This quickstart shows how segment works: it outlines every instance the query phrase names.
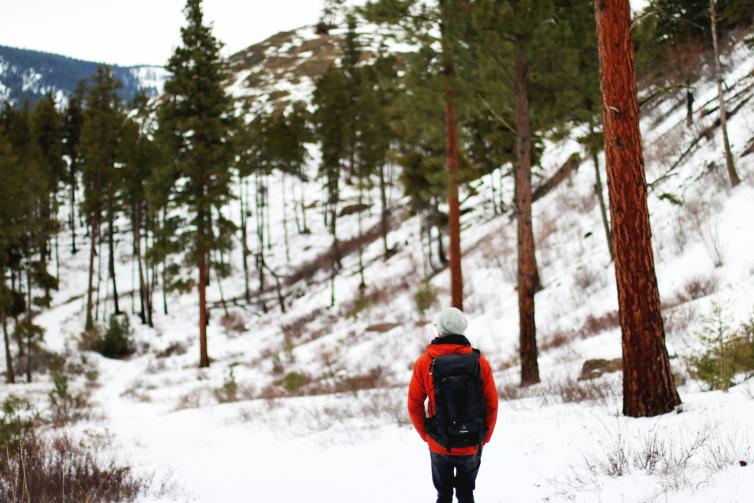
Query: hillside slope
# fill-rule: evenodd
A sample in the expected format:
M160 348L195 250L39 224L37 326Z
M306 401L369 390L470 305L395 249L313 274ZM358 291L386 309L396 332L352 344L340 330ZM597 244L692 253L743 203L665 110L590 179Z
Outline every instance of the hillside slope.
M631 419L620 416L620 374L612 372L592 381L576 382L585 359L617 359L621 354L614 278L594 192L594 168L586 162L569 180L534 204L534 223L543 289L536 297L542 384L523 390L516 388L517 300L515 288L516 226L510 215L494 216L489 201L492 186L502 174L501 170L478 182L475 195L464 200L463 235L466 308L471 319L468 335L492 362L502 399L498 427L487 449L478 484L478 502L600 501L748 502L754 489L750 432L754 427L754 381L745 381L727 393L707 392L689 376L684 357L699 351L698 332L715 301L724 306L731 326L744 321L754 308L754 155L743 156L754 130L751 99L754 92L754 56L740 44L732 53L726 80L733 114L730 129L744 184L731 191L725 176L719 131L715 128L714 84L699 81L695 127L686 128L681 96L666 95L646 108L643 119L655 254L670 351L684 404L683 412L654 419ZM177 488L167 494L146 496L143 501L221 502L326 500L337 503L428 500L433 496L426 450L406 419L404 399L413 361L432 337L431 312L448 303L448 274L424 259L419 218L406 216L388 238L397 252L385 263L378 240L364 249L368 290L359 292L356 255L347 256L336 284L338 304L330 309L327 270L316 270L290 286L287 313L229 300L225 314L220 299L242 299L243 279L238 250L233 254L231 278L212 281L209 293L213 308L208 334L212 367L197 370L196 295L169 295L169 316L157 315L155 328L136 327L137 354L125 361L113 361L77 349L83 323L86 256L72 256L61 246L61 260L67 263L53 309L37 317L46 330L45 345L99 370L99 386L93 394L110 437L109 449L130 460L137 470L171 476ZM285 259L282 201L273 200L270 265L287 276L326 253L330 240L321 217L321 188L314 180L301 187L310 202L312 234L290 234L291 264ZM581 147L574 139L547 144L541 167L550 175ZM440 295L429 313L419 313L412 298L426 276ZM42 378L37 384L0 387L0 394L23 393L45 405L50 382ZM131 263L118 263L117 274L122 290L133 291ZM341 240L357 235L357 215L343 217ZM238 70L235 87L252 88L246 70ZM376 205L365 216L365 229L379 222ZM119 243L120 257L128 257L132 245L125 236ZM397 215L406 202L393 192L390 203ZM83 432L103 426L91 420L75 427ZM512 180L504 179L505 199L512 200ZM270 189L280 193L283 181L274 181ZM317 170L315 151L308 173ZM104 301L102 319L111 307ZM355 196L344 192L346 205Z

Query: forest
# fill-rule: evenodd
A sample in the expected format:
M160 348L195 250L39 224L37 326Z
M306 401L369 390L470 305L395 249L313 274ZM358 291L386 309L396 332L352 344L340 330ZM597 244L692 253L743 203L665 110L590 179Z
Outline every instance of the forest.
M503 401L547 386L553 337L543 337L539 300L553 290L551 249L540 249L543 220L533 204L557 193L575 194L571 204L556 210L566 218L579 212L573 178L583 176L599 222L590 239L604 249L617 308L609 324L621 340L620 415L637 418L683 411L685 400L666 341L668 299L654 265L658 259L653 198L672 208L683 207L685 194L660 184L677 176L698 148L713 138L723 191L751 186L752 165L729 121L751 115L752 83L741 89L725 78L736 47L753 53L754 0L652 0L632 14L628 1L548 0L371 0L356 8L329 0L314 31L338 41L339 53L316 78L306 99L264 103L228 92L233 76L199 0L187 0L180 44L166 64L168 75L162 94L125 96L115 69L102 64L64 99L50 95L36 101L6 100L0 113L0 321L3 329L4 379L13 394L25 383L48 383L53 423L69 423L76 414L76 398L68 388L86 372L69 371L79 352L125 362L139 358L179 319L193 346L162 350L191 355L191 373L214 367L218 403L389 389L382 365L343 378L328 372L336 353L318 357L324 378L288 368L298 339L317 338L313 327L327 318L354 319L397 291L385 287L385 275L407 249L422 259L407 287L421 319L443 302L473 314L478 280L465 266L480 243L468 238L489 222L510 222L512 248L490 249L488 262L505 261L515 301L506 308L516 335L511 362L517 381L500 393ZM283 349L261 354L255 362L273 368L273 384L246 394L233 365L219 368L213 353L213 326L246 325L250 316L269 323L293 317L280 334ZM732 330L718 307L718 330L705 331L707 346L688 361L692 379L726 391L754 372L754 330L750 322ZM682 114L680 154L652 181L644 170L660 154L642 145L643 118L664 107ZM3 403L0 446L25 442L24 399L10 397ZM66 319L66 358L47 347L51 325L37 321L72 303L77 313ZM0 456L0 496L14 494L5 486L20 465L11 448ZM125 475L106 501L134 497L140 482ZM567 155L551 163L552 145L569 145ZM415 234L404 233L410 221L418 226ZM715 96L701 93L706 82ZM566 243L555 254L569 254Z

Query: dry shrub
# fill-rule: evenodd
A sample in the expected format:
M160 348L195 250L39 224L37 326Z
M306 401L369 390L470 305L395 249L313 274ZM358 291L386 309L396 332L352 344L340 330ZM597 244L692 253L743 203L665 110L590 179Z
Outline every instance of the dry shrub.
M237 311L230 311L221 317L220 322L223 327L227 333L233 333L237 334L245 332L247 330L247 326L242 314Z
M700 199L695 199L686 204L686 209L694 230L696 234L702 242L712 263L716 267L720 267L724 264L725 258L725 246L720 234L720 224L716 217L719 212L719 203L714 203Z
M552 334L542 336L539 345L539 349L543 352L560 348L570 343L579 338L580 332L569 330L558 329L551 333Z
M715 274L711 274L706 276L699 274L690 278L684 286L683 290L689 300L695 300L710 295L718 290L719 280Z
M587 214L591 213L594 209L598 202L597 196L595 192L590 191L573 200L572 205L572 210L574 209L582 214Z
M738 431L720 432L720 424L706 424L690 434L683 429L670 436L654 428L630 439L622 431L612 432L608 431L606 439L600 442L605 448L604 452L585 457L586 469L594 476L622 477L636 471L659 478L659 484L666 492L679 490L684 487L697 487L701 483L706 483L711 475L734 466L747 467L752 461L751 449L747 435L743 435Z
M364 310L388 303L391 300L400 292L409 290L412 285L409 275L403 275L396 281L392 281L368 288L363 294L361 292L349 301L344 303L341 310L345 317L354 317Z
M598 284L602 276L596 271L584 264L583 266L578 268L574 274L574 285L582 292L586 292L591 289L594 285Z
M0 501L11 503L64 503L133 501L147 490L149 481L136 475L129 466L119 464L114 461L102 462L94 449L63 436L48 440L30 436L17 449L0 449Z
M195 409L201 407L203 404L202 398L203 390L200 388L196 388L180 397L176 405L174 410L177 411L188 409Z
M620 386L612 380L598 379L587 381L579 381L572 378L568 378L560 382L542 383L538 385L523 387L513 383L504 383L499 389L499 394L503 400L516 400L528 398L538 398L544 406L552 403L574 403L591 402L601 405L606 405L621 393Z
M561 348L577 340L586 339L605 331L610 330L619 326L619 318L618 311L610 311L598 316L590 314L585 320L579 328L571 330L565 329L556 329L551 334L542 334L541 341L538 345L541 352L557 349Z
M599 316L589 315L586 319L580 331L582 337L586 337L600 333L618 327L620 323L618 311L611 311Z
M537 250L541 250L547 247L547 243L550 237L556 233L558 229L557 219L551 213L547 213L538 221L536 227L537 235L536 246Z
M302 316L280 326L285 338L295 339L299 339L307 332L308 326L316 320L322 319L324 318L331 319L331 316L329 316L326 308L317 308Z
M385 373L383 367L377 366L365 373L351 376L345 376L337 381L334 391L339 392L347 391L353 393L363 390L381 388L386 384Z
M160 351L155 353L156 358L167 358L176 355L181 355L186 353L187 351L186 345L177 341L173 341L166 348Z
M685 334L687 331L689 326L693 324L698 317L698 314L696 310L692 305L688 304L674 308L668 312L663 312L666 333L670 334L679 335Z
M552 390L560 397L563 403L571 403L594 402L600 404L607 404L609 400L620 395L621 392L618 385L614 381L597 379L581 381L569 378L552 386Z

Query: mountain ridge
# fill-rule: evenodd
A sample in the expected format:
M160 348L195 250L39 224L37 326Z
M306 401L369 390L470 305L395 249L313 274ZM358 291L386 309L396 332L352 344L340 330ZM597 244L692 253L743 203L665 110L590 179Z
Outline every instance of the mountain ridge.
M101 63L83 60L60 54L28 49L0 45L0 101L6 101L17 106L27 100L33 102L51 93L57 101L61 101L74 92L79 82L92 76ZM108 65L113 70L114 76L124 84L121 92L124 99L129 100L140 90L146 91L151 97L161 93L166 73L163 67L152 65L134 65L130 66Z

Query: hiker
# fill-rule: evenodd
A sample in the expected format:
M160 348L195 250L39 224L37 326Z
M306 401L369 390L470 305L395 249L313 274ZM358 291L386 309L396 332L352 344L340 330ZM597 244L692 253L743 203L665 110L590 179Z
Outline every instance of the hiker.
M472 348L470 342L464 335L468 322L463 312L455 308L447 308L440 312L436 318L435 325L437 336L415 363L408 395L408 408L411 421L422 439L427 443L430 451L433 483L437 491L437 503L452 503L454 488L459 503L474 503L475 482L480 466L483 445L490 441L497 418L498 396L490 365L478 350ZM425 401L428 397L429 403L425 414Z

